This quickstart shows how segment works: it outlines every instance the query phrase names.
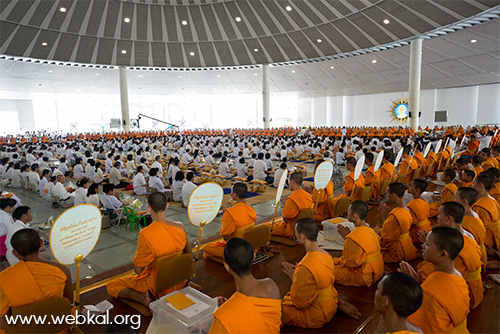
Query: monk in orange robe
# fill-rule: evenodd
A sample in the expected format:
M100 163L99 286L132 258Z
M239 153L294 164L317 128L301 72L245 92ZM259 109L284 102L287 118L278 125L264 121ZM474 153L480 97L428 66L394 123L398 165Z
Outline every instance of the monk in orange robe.
M488 194L492 197L499 203L500 203L500 172L498 168L493 167L487 170L488 174L493 180L493 184Z
M431 229L430 223L428 219L429 215L430 209L428 202L422 199L421 195L427 187L427 181L420 179L416 179L411 182L408 192L413 195L413 200L408 203L407 207L412 217L412 226L410 230L413 242L416 243L420 242L419 233L420 231L424 231L429 232Z
M247 241L239 238L233 238L227 242L224 251L224 268L233 276L236 287L236 292L227 300L223 297L218 298L219 307L213 315L214 319L209 332L214 334L227 333L279 333L281 324L282 312L279 288L273 280L269 278L263 279L255 279L252 273L252 264L254 256L254 251L251 244Z
M380 192L380 187L383 182L391 178L394 171L394 165L387 160L390 158L390 152L385 151L378 153L383 155L382 166L377 170L376 174L372 183L372 190L371 197L376 200L380 195L379 190Z
M289 184L289 189L293 192L286 200L282 214L283 220L274 224L274 228L272 230L272 235L287 237L293 237L296 222L294 219L301 211L313 208L313 203L311 195L302 188L303 177L302 173L295 172L290 175ZM273 224L268 223L269 227Z
M340 224L338 226L338 230L340 234L345 240L344 244L343 255L339 258L334 258L336 283L349 286L364 286L368 287L372 285L382 277L384 273L384 262L380 250L380 244L377 235L371 227L365 220L369 210L368 205L362 201L355 201L350 204L347 215L348 220L354 223L356 227L352 232L346 227Z
M473 186L477 193L478 197L477 201L472 205L472 210L476 212L486 228L485 247L491 247L498 251L500 243L500 207L497 201L488 195L488 193L493 184L492 178L487 175L480 174L474 180Z
M221 236L223 237L224 241L217 241L206 244L203 250L205 258L212 257L216 257L223 258L224 252L224 248L228 240L234 237L243 238L244 234L255 226L255 222L257 221L257 215L253 207L245 203L245 199L247 192L247 186L243 183L235 183L232 189L231 197L236 203L235 205L225 210L225 211L222 217L222 225L220 231Z
M443 203L453 200L455 192L459 188L453 182L456 176L455 170L451 169L446 169L442 175L442 182L446 183L446 186L442 190L440 196L433 195L434 202L430 204L430 208L429 217L434 217L438 214L439 206Z
M142 304L147 307L154 298L156 280L156 276L158 268L156 260L162 258L172 255L184 253L192 254L191 245L188 240L182 223L173 222L166 219L165 211L168 207L167 198L163 193L155 192L148 197L148 205L147 209L150 213L153 219L153 223L140 231L139 234L137 250L134 259L134 270L136 274L132 276L118 279L112 281L107 284L107 291L109 295L115 298L122 298L132 300ZM182 282L176 286L158 293L158 296L162 296L175 290L181 289L185 286L186 282Z
M11 307L22 307L49 299L53 297L65 297L73 303L73 292L71 276L69 269L63 265L53 262L44 260L39 257L39 249L43 246L43 242L40 238L36 230L27 228L20 230L13 234L11 241L13 248L13 253L20 261L4 270L0 274L0 329L3 328L5 321L4 316L10 313Z
M317 205L314 219L319 222L332 218L335 208L333 194L334 189L333 182L330 180L326 187L320 191L316 190L315 186L307 186L303 188L308 192L312 194L312 200L315 206L317 202ZM326 160L320 159L315 162L315 172L319 165Z
M370 152L365 154L365 163L368 167L367 171L365 173L365 186L371 186L374 178L375 178L375 174L373 162L374 157L373 153L370 153Z
M485 170L487 170L491 168L499 168L499 163L495 158L491 156L491 149L486 147L482 149L480 153L480 157L482 161L481 167Z
M421 329L407 321L407 317L414 313L421 307L423 298L423 293L419 283L409 275L401 272L391 272L383 277L383 278L378 284L377 291L375 292L374 301L375 311L382 314L387 332L397 334L413 334L422 333Z
M423 245L423 258L434 265L434 271L421 285L424 294L422 306L408 318L409 322L418 326L426 333L447 333L451 331L458 333L468 333L466 323L470 302L468 285L458 270L454 268L456 258L463 248L464 243L462 233L454 228L438 226L434 228L427 236L426 241ZM417 280L417 273L407 262L403 262L399 270L409 274Z
M302 260L296 265L286 262L281 263L283 272L292 279L292 285L289 291L282 300L283 314L283 325L307 328L320 328L330 321L336 312L338 306L348 316L358 319L361 315L354 306L337 298L338 294L333 285L334 281L334 266L333 257L317 245L318 226L314 219L306 218L297 221L295 235L299 243L305 247L306 254Z
M470 207L476 202L477 196L477 192L472 188L468 188L462 187L457 190L454 200L463 205L465 212L464 218L462 222L462 228L467 231L473 235L476 242L479 245L481 253L482 269L485 270L487 265L487 253L486 248L484 243L486 235L486 229L483 223L476 213Z
M469 144L467 149L462 153L461 152L461 156L473 156L477 154L480 144L481 143L477 140L475 135L470 135L469 140Z
M473 309L479 305L484 298L483 293L483 288L481 276L481 269L482 265L480 248L471 234L462 228L461 223L465 213L465 208L459 203L454 201L445 203L440 207L437 221L439 226L451 227L456 229L462 233L464 238L464 246L462 250L455 259L455 268L459 271L466 281L469 288L470 304L470 308ZM423 261L417 266L421 271L421 276L424 281L434 270L433 263L427 261Z
M418 164L416 160L414 160L410 154L411 146L408 145L403 148L403 152L402 156L403 160L401 163L399 170L399 175L398 173L397 178L399 178L399 176L403 175L405 176L404 183L408 185L411 181L413 176L413 171L418 168Z
M473 169L476 174L476 176L480 174L480 173L484 171L480 164L482 163L480 156L476 155L477 156L473 156L472 161Z
M343 197L350 197L351 202L359 199L360 194L358 190L353 193L354 188L365 187L365 181L364 177L361 173L356 181L354 179L354 172L356 165L356 159L352 157L347 159L345 164L347 170L351 172L346 176L344 184L344 190L345 194L343 194L333 199L333 207L335 207L339 199Z
M381 249L384 262L399 262L403 260L410 261L416 258L416 249L413 244L409 233L412 222L412 217L410 213L404 206L403 199L405 188L403 184L396 182L390 184L387 189L388 204L382 203L379 208L384 222L382 227L379 231Z

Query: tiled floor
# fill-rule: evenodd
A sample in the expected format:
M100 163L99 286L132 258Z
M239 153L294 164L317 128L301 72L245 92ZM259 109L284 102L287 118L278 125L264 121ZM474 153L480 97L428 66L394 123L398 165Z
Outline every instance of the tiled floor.
M135 255L138 233L137 227L132 231L125 229L124 222L117 226L113 226L110 228L102 230L100 237L93 251L82 261L81 265L80 278L87 278L96 274L130 263ZM53 209L50 203L40 198L39 194L22 189L0 188L0 189L14 192L21 200L23 205L27 205L31 208L33 215L32 227L37 228L41 224L45 222L52 216L55 220L66 208ZM186 209L173 206L170 206L166 213L167 218L173 221L179 221L183 223L190 241L195 242L198 240L199 232L199 227L192 226L188 219ZM272 200L254 205L258 219L274 215L274 210ZM202 238L210 237L218 233L221 226L221 216L218 216L209 224L203 228ZM50 230L45 230L41 229L41 236L49 241ZM73 280L76 276L76 270L75 265L69 266ZM2 270L7 267L7 262L2 262L0 266ZM145 209L145 201L142 197L138 199L144 204L141 209ZM281 207L277 212L281 214Z

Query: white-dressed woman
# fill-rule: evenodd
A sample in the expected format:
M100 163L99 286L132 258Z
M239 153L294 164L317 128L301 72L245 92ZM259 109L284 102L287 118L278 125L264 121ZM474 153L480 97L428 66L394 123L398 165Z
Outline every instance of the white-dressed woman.
M224 156L221 158L221 162L219 168L219 174L224 176L227 177L231 177L234 175L230 173L230 171L229 166L227 162L227 158L228 157Z
M100 191L100 187L98 183L93 183L93 184L89 186L87 190L87 194L85 198L85 203L92 204L93 204L99 207L100 205L100 201L98 195L98 194Z
M186 182L184 173L182 171L178 171L175 175L175 179L172 185L173 196L173 200L178 202L182 201L182 189L184 185L185 181Z
M77 158L75 161L75 164L73 172L73 177L76 179L80 179L86 176L85 175L84 169L82 164L82 160L81 158Z
M157 175L159 170L156 168L151 168L150 172L148 173L150 174L149 181L149 187L153 188L158 191L163 193L169 190L170 189L166 188L161 180Z
M86 194L87 196L87 190L89 186L89 180L85 178L83 178L77 182L78 189L75 192L74 205L85 204Z

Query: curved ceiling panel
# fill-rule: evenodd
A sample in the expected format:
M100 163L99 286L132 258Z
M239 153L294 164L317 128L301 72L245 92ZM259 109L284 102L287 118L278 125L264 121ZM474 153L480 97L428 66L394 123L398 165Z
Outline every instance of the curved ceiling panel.
M0 4L0 54L53 60L110 65L161 67L213 67L250 65L282 62L323 57L369 48L408 38L469 18L498 5L498 1L482 0L438 0L434 1L412 0L316 0L312 1L294 0L110 0L68 0L48 1L26 0L2 0Z

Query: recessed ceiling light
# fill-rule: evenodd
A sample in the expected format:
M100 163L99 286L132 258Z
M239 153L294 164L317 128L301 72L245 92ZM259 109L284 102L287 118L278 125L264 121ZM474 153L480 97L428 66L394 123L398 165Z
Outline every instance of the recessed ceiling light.
M255 73L254 72L254 76L257 76L259 74Z
M59 11L60 9L60 12L64 12L62 13L66 12L66 8L64 7L60 7Z
M92 86L91 86L92 89L96 87Z
M194 56L195 54L195 52L190 52L190 54L189 52L190 56Z
M373 59L375 60L372 60L372 63L375 63L373 64L377 63L377 60Z
M389 24L390 22L390 20L388 19L384 19L383 22L385 24Z
M288 5L288 6L285 7L286 11L291 11L292 9L292 7Z
M317 43L322 43L322 40L321 39L317 39Z
M125 50L121 50L122 55L123 54L126 54L128 52Z
M471 43L475 43L478 41L475 39L471 39L470 41Z
M187 25L187 21L185 20L184 20L180 23L183 25Z
M42 42L41 44L42 46L46 46L49 44L46 42Z
M292 69L291 73L295 73L297 71L293 70Z
M101 74L97 73L96 72L96 76L99 76Z
M179 78L182 78L182 76L179 76Z
M330 69L334 69L334 66L330 66Z
M258 48L253 48L255 49L252 51L257 52L260 50Z
M215 76L218 78L220 78L220 75Z
M50 70L47 72L51 73L54 71Z
M124 22L129 23L130 22L130 18L126 17L125 19L124 17Z
M141 77L140 78L144 76L140 75L137 77Z
M241 17L237 17L234 19L238 22L242 21L241 20Z

